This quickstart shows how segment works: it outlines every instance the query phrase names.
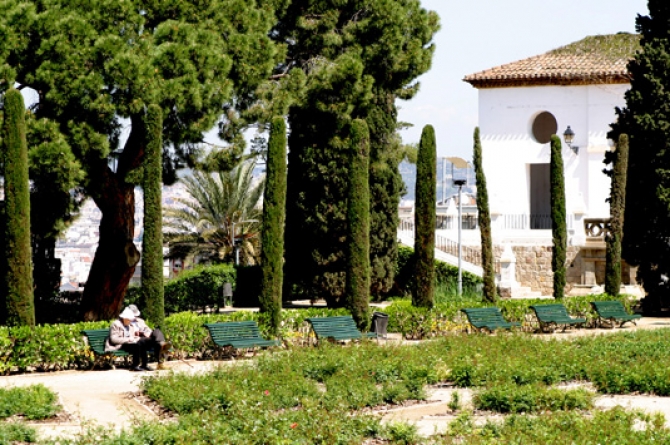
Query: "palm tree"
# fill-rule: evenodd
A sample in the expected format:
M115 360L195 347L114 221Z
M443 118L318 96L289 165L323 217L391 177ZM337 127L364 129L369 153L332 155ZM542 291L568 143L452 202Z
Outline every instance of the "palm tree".
M190 197L175 199L182 207L166 209L164 214L166 231L165 236L170 246L170 256L184 258L185 263L204 262L232 262L235 254L235 235L238 239L240 264L255 264L259 252L258 237L260 230L262 214L261 202L264 186L264 180L256 181L253 176L254 159L241 164L229 172L208 173L196 172L182 179Z

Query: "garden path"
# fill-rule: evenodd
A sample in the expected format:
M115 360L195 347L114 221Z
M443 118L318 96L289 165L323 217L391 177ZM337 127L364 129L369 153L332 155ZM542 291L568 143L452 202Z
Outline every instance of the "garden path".
M147 373L134 373L124 369L93 371L68 371L0 376L0 387L23 386L41 383L58 393L61 403L70 416L65 420L35 424L43 437L69 436L81 431L82 427L93 424L118 430L129 427L136 418L155 418L155 414L132 396L138 392L142 376L173 372L205 372L222 364L229 365L231 361L176 361L166 362L164 370ZM466 407L471 399L471 392L466 389L446 387L430 389L428 403L378 412L384 421L408 421L416 424L420 433L426 435L443 430L455 416L448 406L453 391L458 391L461 405ZM650 412L663 412L670 428L670 398L639 395L601 396L596 399L596 407L609 408L618 405L629 408L638 408ZM638 325L614 329L582 329L550 334L537 334L547 338L568 338L579 335L606 335L610 333L643 329L670 328L670 318L657 318L645 317L638 321ZM397 335L389 335L389 344L402 341ZM476 420L483 422L493 416L481 416Z

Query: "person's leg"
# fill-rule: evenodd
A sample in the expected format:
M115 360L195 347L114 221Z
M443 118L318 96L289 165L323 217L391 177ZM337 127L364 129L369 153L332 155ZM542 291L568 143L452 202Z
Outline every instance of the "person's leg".
M148 358L147 351L153 346L153 342L149 337L145 337L140 339L137 343L139 347L139 355L141 359L141 366L148 369Z
M141 353L141 348L139 343L126 343L121 346L121 349L131 354L132 356L132 362L131 367L133 370L140 365ZM146 357L146 351L145 354Z
M162 363L164 354L166 352L170 349L171 345L170 342L166 341L165 336L159 328L153 330L150 338L153 340L154 344L153 344L155 359L157 363Z

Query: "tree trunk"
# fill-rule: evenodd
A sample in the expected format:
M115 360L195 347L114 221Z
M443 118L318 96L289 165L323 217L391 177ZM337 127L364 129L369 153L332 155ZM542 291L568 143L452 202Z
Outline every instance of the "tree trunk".
M125 184L112 195L117 199L111 199L108 206L103 206L96 202L102 213L99 231L99 243L84 291L82 303L83 317L85 321L110 320L118 316L128 285L141 255L133 243L135 202L134 197L134 189L132 185Z
M95 175L97 180L89 183L90 193L102 214L99 230L99 243L84 291L82 302L83 321L110 320L118 316L130 281L140 257L140 253L133 243L135 206L134 185L125 181L127 174L141 165L144 155L145 129L142 115L135 115L131 117L132 126L131 133L119 158L117 172L112 172L105 159L100 159L89 174Z

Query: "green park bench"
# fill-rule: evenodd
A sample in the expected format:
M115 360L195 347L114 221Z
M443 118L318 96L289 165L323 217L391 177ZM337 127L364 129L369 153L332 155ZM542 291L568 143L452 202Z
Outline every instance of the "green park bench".
M636 325L635 320L640 319L642 316L638 314L628 314L621 302L616 300L614 301L600 301L590 302L598 317L598 325L602 327L603 322L608 322L613 328L615 323L620 322L619 327L621 327L627 322L631 322Z
M497 329L510 329L514 327L519 327L522 325L517 322L508 322L504 319L500 310L498 307L486 307L482 308L465 308L460 310L466 314L469 324L473 327L475 331L480 332L485 329L491 332Z
M99 329L83 330L79 332L85 337L87 345L94 354L93 370L98 365L105 364L114 368L113 361L115 357L128 357L129 353L123 350L109 351L105 351L105 344L106 340L109 335L109 329L105 328L106 329Z
M322 339L338 341L351 340L357 340L367 338L377 338L377 333L373 332L362 333L357 327L351 316L334 316L330 317L314 317L306 319L319 342Z
M588 321L584 318L573 318L568 314L567 310L563 304L545 304L541 305L534 305L529 307L535 312L539 325L540 330L544 332L554 332L558 326L563 326L563 331L570 326L575 326L584 325Z
M238 322L220 322L204 324L203 326L208 329L211 338L215 345L222 349L229 348L234 350L243 349L251 349L257 347L266 347L277 346L282 343L278 340L267 340L262 337L258 326L255 321L240 321Z

